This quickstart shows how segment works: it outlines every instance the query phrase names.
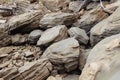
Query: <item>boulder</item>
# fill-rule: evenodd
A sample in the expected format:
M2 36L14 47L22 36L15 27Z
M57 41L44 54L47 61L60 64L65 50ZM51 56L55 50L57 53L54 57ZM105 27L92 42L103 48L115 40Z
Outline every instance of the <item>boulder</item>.
M68 25L66 26L73 24L71 23L75 22L76 17L77 18L76 14L71 13L57 12L53 12L55 13L50 13L43 16L43 17L40 21L40 25L43 25L40 27L44 27L42 28L47 27L52 27L58 25L63 25L61 24Z
M36 44L42 34L42 31L40 30L34 30L29 34L28 38L28 42L31 44Z
M78 59L80 52L80 48L79 44L77 40L73 38L69 38L64 40L63 40L55 43L48 47L45 51L41 57L44 58L48 58L54 65L54 66L58 71L61 70L69 72L77 68L78 64Z
M69 33L70 37L75 37L78 41L79 43L83 44L87 44L89 39L89 38L86 33L85 30L81 29L77 27L73 27L68 30L68 35Z
M119 16L120 12L120 6L114 13L107 18L97 24L91 29L90 34L90 39L91 45L94 45L102 39L104 39L104 38L112 35L117 34L120 32L120 17L119 19L120 15Z
M86 62L86 64L83 70L79 80L116 80L120 79L120 66L119 68L120 64L119 58L120 56L120 46L119 48L120 44L119 45L120 41L120 34L116 34L118 35L114 35L106 38L101 41L91 50Z
M18 45L25 44L27 41L27 35L16 34L16 35L11 36L12 40L12 44L14 45Z
M81 16L81 19L79 19L75 22L77 23L74 23L74 26L79 27L82 29L83 29L87 32L91 31L90 30L93 26L107 17L108 17L108 14L104 12L102 8L99 6L96 7L95 5L95 8L89 11L87 11L84 13L85 14Z
M67 27L64 25L60 25L56 26L52 28L48 29L45 31L43 33L39 39L37 43L38 46L43 45L44 45L48 44L52 42L56 42L64 39L67 38Z
M6 25L7 29L9 32L16 31L17 33L18 30L25 29L27 26L26 25L30 24L37 21L37 20L41 18L42 15L40 10L35 10L35 11L23 13L23 14L16 16L12 16L14 17L10 18ZM36 28L36 26L32 26L32 28ZM29 28L30 28L30 27L29 26Z

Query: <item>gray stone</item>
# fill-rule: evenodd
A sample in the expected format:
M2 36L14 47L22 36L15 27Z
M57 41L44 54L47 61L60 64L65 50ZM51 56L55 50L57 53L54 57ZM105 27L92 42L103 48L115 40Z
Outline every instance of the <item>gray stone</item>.
M43 45L44 45L48 44L52 42L56 42L64 39L67 38L67 27L64 25L60 25L56 26L52 28L48 29L45 31L43 33L39 39L37 43L38 46Z
M107 18L97 24L91 29L90 34L90 39L91 45L94 45L102 39L104 39L104 38L112 35L117 34L120 32L120 14L119 16L120 12L120 6L114 13Z
M77 27L73 27L69 29L68 32L70 36L71 37L75 37L78 41L79 43L86 44L88 43L89 38L86 33L85 30L81 29Z
M77 16L75 14L71 13L57 12L53 12L55 13L49 13L45 15L44 16L40 21L40 25L43 25L40 27L44 27L44 26L48 27L52 27L58 25L63 25L61 24L67 25L71 25L75 20Z
M120 44L119 45L120 41L120 34L116 34L118 35L114 35L110 37L108 37L99 42L90 52L89 56L88 56L86 64L83 70L79 80L116 80L120 79L120 66L119 68L120 64L120 59L119 61L120 53L120 46L119 48Z
M48 47L41 57L44 58L48 58L52 63L58 65L55 67L58 67L58 69L63 69L63 71L65 71L69 72L77 68L78 64L78 59L80 52L80 48L79 44L77 40L73 38L69 38L55 43L53 44L49 47Z
M29 34L28 38L28 42L31 44L36 44L42 34L42 31L40 30L34 30Z

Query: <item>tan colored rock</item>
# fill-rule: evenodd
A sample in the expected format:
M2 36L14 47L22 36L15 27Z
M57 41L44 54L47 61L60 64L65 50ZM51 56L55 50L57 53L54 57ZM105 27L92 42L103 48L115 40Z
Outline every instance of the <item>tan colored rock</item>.
M55 43L51 45L51 46L47 48L45 52L43 53L42 58L47 58L54 64L58 66L55 66L57 70L59 70L63 69L63 71L65 71L69 72L77 68L78 64L78 59L80 52L80 48L79 44L77 40L73 38L70 38L63 40Z
M110 37L108 37L99 42L91 51L87 59L86 65L85 66L83 70L79 80L116 80L120 79L120 69L119 65L120 67L120 63L119 59L120 55L119 53L120 51L118 43L120 42L120 34L116 34L118 35L114 35ZM110 50L108 50L108 48L113 48ZM117 46L114 46L115 45Z
M119 21L120 14L119 16L120 12L120 6L114 13L107 18L97 24L91 29L90 33L90 37L91 45L94 45L102 39L104 39L104 38L112 35L117 34L120 32L120 23L119 25L120 19Z
M12 79L16 80L20 79L19 80L27 79L26 80L30 79L28 80L44 80L49 76L51 71L52 71L52 65L48 60L44 59L41 59L39 60L27 63L23 66L19 68L11 68L10 70L9 69L7 70L5 72L5 70L2 72L0 72L0 77L6 80L11 80L9 79L13 80ZM8 73L6 73L8 70L10 71Z
M53 12L55 13L50 13L43 16L43 17L40 21L40 25L43 25L40 27L44 27L42 28L47 27L53 27L57 25L70 25L74 22L77 17L76 14L71 13L57 12Z
M60 25L56 26L52 28L48 29L45 31L43 33L39 39L37 43L38 46L43 45L44 45L48 44L52 42L56 42L64 39L67 38L67 27L64 25Z
M27 35L15 34L17 35L14 35L10 38L12 38L12 44L14 45L18 45L25 44L27 41Z
M16 30L19 29L17 30L24 29L25 29L25 25L31 24L32 23L41 18L42 16L42 14L40 10L36 10L34 11L25 13L17 16L13 16L13 17L9 19L9 22L8 20L6 27L7 25L7 30L10 32L14 31L12 30ZM31 27L34 28L34 27L35 26ZM28 26L26 26L26 27L27 27ZM29 28L30 28L30 27L29 26Z

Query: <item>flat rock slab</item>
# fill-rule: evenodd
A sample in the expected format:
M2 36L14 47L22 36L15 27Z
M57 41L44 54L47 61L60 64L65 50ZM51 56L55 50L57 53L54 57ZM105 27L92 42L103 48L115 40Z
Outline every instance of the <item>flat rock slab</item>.
M43 25L41 27L45 28L44 27L44 26L47 27L53 27L57 25L63 25L61 24L66 25L70 25L74 22L77 17L76 14L71 13L57 12L53 12L55 13L50 13L43 16L43 17L40 21L40 25Z

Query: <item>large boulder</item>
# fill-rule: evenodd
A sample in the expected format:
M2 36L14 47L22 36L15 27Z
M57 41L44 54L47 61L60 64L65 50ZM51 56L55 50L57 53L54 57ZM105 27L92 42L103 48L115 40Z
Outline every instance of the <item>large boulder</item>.
M78 64L78 59L80 52L80 48L79 44L77 40L73 38L69 38L55 43L53 44L49 47L48 47L41 57L44 58L48 58L54 65L55 69L59 70L57 71L61 70L69 72L77 68Z
M77 17L76 14L71 13L57 12L53 12L55 13L50 13L43 16L43 17L40 21L40 25L43 25L40 27L45 27L43 26L48 27L52 27L58 25L62 25L62 24L66 25L70 25L74 22Z
M36 44L42 34L42 31L40 30L34 30L29 34L28 38L28 42L31 44Z
M116 80L120 79L120 66L119 68L120 64L120 59L119 61L120 53L120 46L119 48L120 44L119 45L120 41L120 34L116 34L118 35L114 35L110 37L108 37L99 42L91 51L87 59L86 65L85 66L83 70L79 80Z
M120 14L119 16L120 12L120 6L112 15L100 22L93 27L90 32L90 37L91 45L94 45L102 39L109 36L116 34L118 34L120 31Z
M43 33L39 39L37 43L38 46L42 45L46 45L52 42L56 42L64 39L67 38L67 27L64 25L59 25L57 26L56 26L52 28L48 29L45 31Z
M87 44L89 39L89 38L86 33L85 30L81 29L77 27L73 27L69 29L68 32L70 36L71 37L75 37L78 41L79 43L83 44Z

